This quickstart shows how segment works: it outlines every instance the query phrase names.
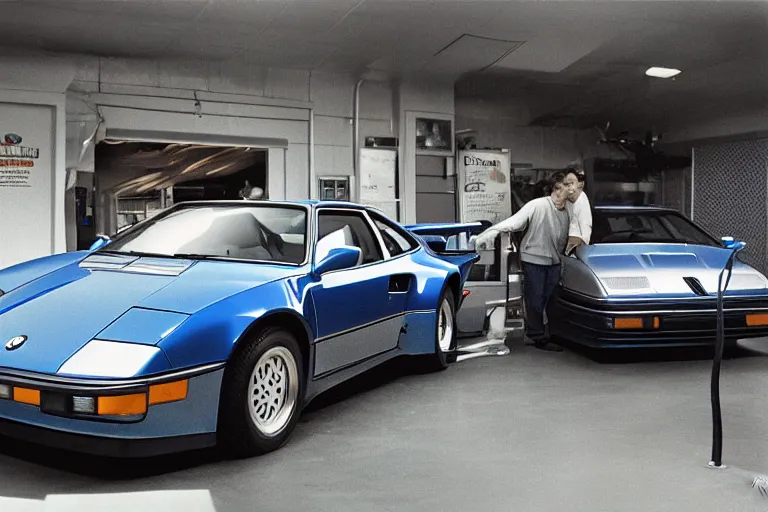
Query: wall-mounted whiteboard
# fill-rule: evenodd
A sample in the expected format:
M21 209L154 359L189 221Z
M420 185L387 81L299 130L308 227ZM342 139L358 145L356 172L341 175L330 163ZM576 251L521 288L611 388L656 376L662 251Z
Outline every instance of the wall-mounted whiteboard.
M397 152L392 149L361 148L360 153L360 203L366 205L380 209L390 218L394 220L398 220L398 202L396 184L396 163Z

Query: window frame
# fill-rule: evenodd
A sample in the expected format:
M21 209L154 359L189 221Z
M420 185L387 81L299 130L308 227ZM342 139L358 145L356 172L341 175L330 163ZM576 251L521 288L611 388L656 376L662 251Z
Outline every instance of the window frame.
M419 241L405 229L387 218L382 214L375 211L366 211L377 235L380 239L381 244L388 255L387 259L393 259L410 254L422 247ZM394 256L390 254L383 239L383 235L376 224L377 220L399 234L409 242L410 248Z
M659 217L655 220L665 229L670 229L661 221L665 217L676 217L699 233L704 238L709 240L712 244L710 245L699 243L687 243L690 245L703 245L717 247L724 247L723 242L712 235L685 215L675 210L667 210L663 209L653 210L642 210L622 209L618 208L614 210L607 209L593 208L593 235L594 233L594 218L597 216L603 216L606 220L612 216L621 217L632 215L640 217ZM611 242L593 241L592 245L610 245L618 242ZM621 242L624 243L646 243L644 242ZM674 229L679 232L677 228Z
M310 262L313 249L310 242L314 236L311 219L312 215L311 207L307 205L277 201L257 201L209 200L207 201L181 202L163 210L158 213L139 222L112 237L109 243L92 252L92 254L107 253L112 249L114 243L130 236L135 233L161 221L174 214L183 210L190 210L202 208L224 208L228 209L255 208L290 209L304 212L306 220L305 227L304 260L298 263L272 260L262 260L221 256L211 256L210 261L218 261L257 264L268 264L282 266L302 267ZM170 259L174 259L173 255L158 255L158 257L166 257Z
M355 215L362 218L361 219L370 230L373 236L373 240L379 250L381 255L381 259L371 262L363 263L357 266L339 271L353 270L379 264L389 260L390 256L384 244L380 234L372 221L366 210L358 208L330 207L324 207L320 206L315 208L314 214L313 231L313 238L311 260L314 266L319 263L316 259L316 246L320 239L319 236L320 231L319 223L321 214Z

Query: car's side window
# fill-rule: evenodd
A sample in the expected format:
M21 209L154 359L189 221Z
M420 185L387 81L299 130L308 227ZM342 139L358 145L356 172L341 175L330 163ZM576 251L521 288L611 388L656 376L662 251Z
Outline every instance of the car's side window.
M396 226L382 217L374 213L369 213L383 240L388 251L392 257L402 254L418 247L418 243L401 229Z
M316 262L321 260L332 248L350 245L360 248L362 252L361 259L357 264L366 264L376 262L383 259L381 248L374 233L361 213L351 212L330 211L326 212L321 210L318 213L318 243L316 247Z

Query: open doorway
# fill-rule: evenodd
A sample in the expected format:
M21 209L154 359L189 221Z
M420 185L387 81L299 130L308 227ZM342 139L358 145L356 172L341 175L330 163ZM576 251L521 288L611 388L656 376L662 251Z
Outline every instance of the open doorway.
M93 191L94 205L91 226L78 226L78 248L87 247L95 240L97 232L112 236L178 202L196 200L267 199L267 150L257 148L150 142L101 141L96 145Z

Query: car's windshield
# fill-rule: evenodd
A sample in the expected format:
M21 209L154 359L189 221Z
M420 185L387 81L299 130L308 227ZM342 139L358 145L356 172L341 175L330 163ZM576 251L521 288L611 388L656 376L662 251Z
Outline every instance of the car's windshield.
M666 211L595 211L593 218L593 224L592 243L681 243L717 246L722 245L690 221L678 213Z
M220 258L300 264L305 261L306 247L306 210L295 207L273 206L201 206L186 207L160 215L135 229L117 237L114 241L103 248L100 252L136 253L177 257Z

